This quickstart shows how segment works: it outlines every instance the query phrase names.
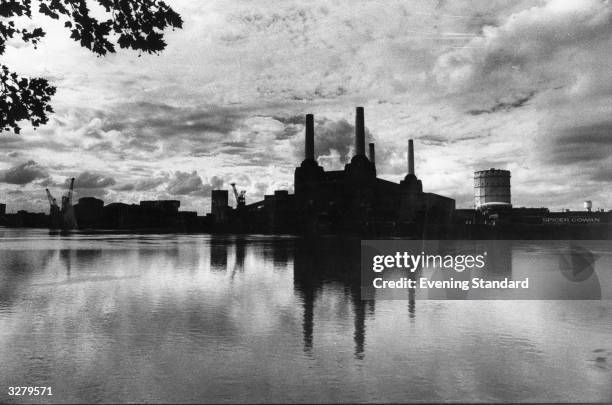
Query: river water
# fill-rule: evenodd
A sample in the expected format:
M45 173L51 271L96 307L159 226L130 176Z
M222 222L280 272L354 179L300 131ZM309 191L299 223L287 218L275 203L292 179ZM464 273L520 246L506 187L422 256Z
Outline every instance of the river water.
M338 241L316 242L288 237L252 236L87 234L54 235L42 230L0 230L0 402L324 402L499 401L503 402L612 401L612 303L604 290L602 300L552 301L361 300L358 275ZM52 386L53 397L9 397L9 386ZM519 261L511 271L522 271Z

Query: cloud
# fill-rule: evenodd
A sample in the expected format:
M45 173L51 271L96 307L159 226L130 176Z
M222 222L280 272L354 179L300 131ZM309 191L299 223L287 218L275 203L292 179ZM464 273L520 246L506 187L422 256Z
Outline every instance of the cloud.
M212 190L222 188L225 182L220 178L214 175L206 184L198 174L196 170L190 173L186 172L176 171L168 183L166 189L167 192L172 195L208 196Z
M208 133L226 134L235 128L236 124L243 116L238 108L226 108L209 105L196 108L171 106L167 104L148 102L126 103L121 108L114 111L114 119L103 123L103 130L108 131L114 130L124 133L130 133L143 136L160 138L186 136L199 136Z
M161 185L169 179L166 177L158 177L156 178L151 178L141 179L135 182L136 183L131 183L125 184L114 189L120 191L149 191L154 189Z
M35 180L40 179L46 179L49 175L46 169L33 160L31 160L13 167L0 173L0 181L5 183L23 185L30 183Z
M117 183L114 178L97 173L93 173L86 171L76 177L74 185L75 189L102 189L113 185ZM65 186L68 187L70 183L70 179L65 179Z
M169 194L176 195L186 195L201 191L204 187L201 177L197 174L197 170L190 173L176 171L174 177L170 181L167 186L167 190Z
M51 177L47 177L38 183L36 183L42 187L48 188L49 187L53 187L58 185Z
M224 180L216 176L213 176L210 181L209 183L212 189L220 189L222 188L224 184Z
M612 122L611 120L591 124L558 129L559 133L548 141L549 145L545 145L546 155L549 162L559 165L564 165L581 164L580 168L585 169L585 164L604 162L612 158Z
M519 108L523 106L533 98L536 92L532 91L525 95L519 95L509 100L500 100L494 105L488 108L484 109L473 109L466 112L471 115L489 114L499 112L506 112L516 108Z
M438 57L433 72L438 83L452 92L473 91L489 92L496 89L504 91L510 88L526 90L547 81L551 83L568 79L567 75L575 78L575 73L570 71L576 62L570 62L569 69L567 64L556 64L556 57L564 57L572 51L579 53L587 52L600 41L609 39L612 33L612 9L609 2L598 0L553 0L540 7L533 7L514 13L498 26L485 26L480 36L474 38L463 47L443 54Z

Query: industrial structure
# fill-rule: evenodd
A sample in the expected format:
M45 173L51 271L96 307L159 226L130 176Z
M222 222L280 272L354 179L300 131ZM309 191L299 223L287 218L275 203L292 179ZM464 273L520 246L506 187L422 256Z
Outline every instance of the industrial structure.
M216 228L251 231L297 232L310 231L351 232L395 232L399 230L422 230L424 224L445 226L451 223L455 206L454 199L435 194L423 192L423 187L414 170L414 146L411 139L408 145L407 174L399 184L379 178L376 173L375 144L369 144L369 156L366 157L364 111L363 107L356 107L354 155L343 170L326 171L316 161L315 146L314 117L311 113L305 116L305 152L304 159L294 172L294 195L285 190L278 190L272 195L266 195L262 201L246 205L243 198L245 194L238 194L232 183L237 201L236 212L231 211L227 205L227 194L218 189L212 192L212 218Z
M212 198L211 230L225 232L279 232L298 233L311 232L352 233L387 235L407 235L426 238L487 238L505 236L509 238L521 238L527 235L540 238L559 237L612 237L610 230L610 212L592 212L590 203L585 202L585 211L553 213L546 208L514 208L511 199L511 174L509 170L494 169L475 171L474 176L474 208L456 210L454 199L423 191L422 181L416 176L414 141L408 139L406 176L398 184L377 177L375 144L370 143L366 157L364 111L362 107L357 107L355 119L355 138L354 155L342 170L326 171L316 160L314 116L308 113L305 118L305 136L304 159L294 171L294 195L285 190L277 190L260 201L248 204L232 184L237 203L236 210L229 207L227 190L213 190Z
M258 201L247 204L245 190L239 190L236 183L230 183L236 207L230 206L230 190L213 190L211 194L211 213L200 217L196 212L179 211L181 201L173 200L142 201L138 204L111 203L105 206L102 200L92 197L81 197L76 205L72 203L74 182L71 178L68 194L61 199L61 207L48 190L49 214L19 211L15 214L5 214L6 206L0 203L0 226L46 227L65 230L77 228L87 230L108 229L173 232L294 233L354 233L359 235L420 237L426 239L488 239L493 238L522 239L527 238L612 239L612 211L594 210L591 200L584 201L584 210L552 212L546 207L533 208L513 206L511 196L511 171L498 169L481 170L474 173L474 207L456 210L454 199L424 191L422 181L417 177L415 167L415 146L412 139L408 139L406 175L398 183L379 178L377 174L375 143L369 143L366 156L364 108L356 107L354 155L342 170L326 170L317 162L314 119L312 114L305 115L304 158L294 170L294 194L286 190L277 190Z
M476 209L483 209L493 207L500 209L512 207L511 200L510 171L491 168L490 170L475 171L474 176L475 204Z
M50 212L49 227L52 229L59 229L68 230L77 228L77 223L74 209L72 202L75 179L71 177L68 194L62 197L61 204L61 208L58 206L57 201L50 193L49 189L45 189L50 206Z

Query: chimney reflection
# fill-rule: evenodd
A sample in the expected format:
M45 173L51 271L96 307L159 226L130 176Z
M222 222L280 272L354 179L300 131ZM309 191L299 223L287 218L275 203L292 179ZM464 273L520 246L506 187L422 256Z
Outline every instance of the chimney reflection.
M416 314L416 310L415 295L416 289L414 288L409 288L408 291L408 307L409 317L411 320L415 318Z
M312 352L314 341L314 310L317 297L326 284L338 284L342 285L354 315L354 326L353 337L355 358L362 360L365 355L366 329L366 316L374 316L376 302L361 300L360 277L360 240L354 240L323 239L317 240L297 239L295 245L294 274L294 288L296 292L302 299L303 315L303 336L304 350L307 354Z
M313 345L314 314L314 309L315 293L314 288L310 288L303 291L303 323L302 321L303 328L303 332L304 352L310 353L312 349Z
M364 358L365 334L366 301L361 300L361 294L359 286L356 288L351 288L351 296L354 315L354 331L353 336L355 348L355 357L360 360Z

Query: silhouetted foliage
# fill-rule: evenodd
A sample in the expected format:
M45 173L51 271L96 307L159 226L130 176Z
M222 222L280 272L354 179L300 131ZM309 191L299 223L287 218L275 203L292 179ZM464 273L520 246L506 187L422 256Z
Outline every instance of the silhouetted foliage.
M148 53L157 53L165 49L163 30L167 28L182 28L182 20L180 15L162 1L156 0L90 0L89 3L96 4L106 11L107 19L100 19L92 16L87 0L3 0L0 4L0 56L5 52L7 40L14 39L33 44L35 48L46 34L42 28L27 29L22 27L17 23L24 18L31 18L33 3L37 4L40 13L53 19L62 20L70 33L70 37L84 47L101 56L116 51L115 43L120 47ZM53 111L49 103L56 90L45 78L23 78L12 72L4 65L0 65L0 131L9 131L20 132L19 121L29 120L34 128L46 123L48 119L48 114Z

